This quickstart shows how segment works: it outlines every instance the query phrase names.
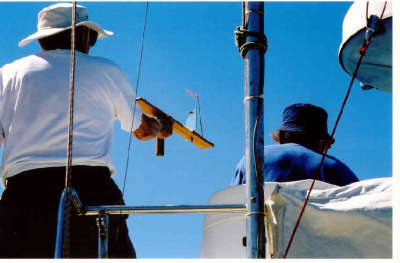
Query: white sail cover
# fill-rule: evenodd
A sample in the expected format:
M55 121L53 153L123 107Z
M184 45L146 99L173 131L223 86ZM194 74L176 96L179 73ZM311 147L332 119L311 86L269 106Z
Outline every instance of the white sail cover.
M372 37L371 41L356 78L358 79L365 88L374 88L388 92L392 91L392 2L387 0L387 4L384 10L384 1L369 1L368 8L368 18L372 15L381 16L383 9L384 12L382 17L384 32ZM366 25L367 1L355 1L346 14L343 22L342 41L339 51L339 62L345 72L352 76L355 70L358 60L360 56L359 51L365 37Z
M345 186L340 187L317 181L291 247L288 258L392 258L392 178L381 178L362 181ZM283 254L312 180L283 183L265 183L267 249L267 257L281 258ZM201 258L246 258L246 250L242 241L246 234L246 215L239 213L209 214L205 216L203 231L203 240ZM245 203L246 197L246 189L244 185L240 185L227 188L218 192L210 199L210 204Z

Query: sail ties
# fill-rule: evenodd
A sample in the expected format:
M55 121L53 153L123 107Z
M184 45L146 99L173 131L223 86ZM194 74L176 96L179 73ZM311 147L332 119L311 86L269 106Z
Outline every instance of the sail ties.
M386 6L387 2L385 1L383 9L381 14L379 18L375 15L371 15L368 19L368 1L366 8L367 19L366 32L365 37L361 46L359 50L360 56L358 60L357 65L353 74L352 78L350 82L344 99L333 129L330 136L333 141L333 139L339 122L342 116L344 108L349 97L352 86L361 65L362 60L365 56L372 37L376 31L376 29L380 23L382 19ZM297 220L290 236L289 241L284 254L282 258L286 258L290 249L292 243L296 232L301 220L304 213L306 207L310 198L311 193L315 184L316 179L319 178L322 165L326 157L329 146L330 145L326 145L322 155L322 157L317 170L316 169L315 175L306 197L303 205L301 209Z
M242 57L246 57L248 51L252 49L256 49L260 50L264 53L266 53L267 49L267 39L265 35L263 33L251 31L247 30L245 27L241 26L237 26L236 30L234 31L235 37L235 43L238 48L239 48L239 52ZM254 41L250 41L246 42L246 37L250 36L257 39Z

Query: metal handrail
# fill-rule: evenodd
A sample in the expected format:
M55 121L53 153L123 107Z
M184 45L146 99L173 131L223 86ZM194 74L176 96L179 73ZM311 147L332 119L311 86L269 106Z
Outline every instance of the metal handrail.
M243 213L247 212L246 204L217 204L215 205L174 205L152 206L120 206L116 205L106 206L88 206L85 215L97 215L103 212L110 214L155 214L178 213L208 213L212 212L227 213Z
M108 258L108 215L115 215L138 214L156 214L189 213L247 213L247 208L245 204L222 204L200 205L167 205L145 206L108 205L104 206L84 206L80 200L78 195L74 189L71 189L72 194L72 203L77 214L81 216L98 216L97 220L98 232L98 258ZM63 219L64 217L64 207L66 200L66 195L64 191L60 200L57 233L57 237L55 255L56 258L61 258L62 256Z

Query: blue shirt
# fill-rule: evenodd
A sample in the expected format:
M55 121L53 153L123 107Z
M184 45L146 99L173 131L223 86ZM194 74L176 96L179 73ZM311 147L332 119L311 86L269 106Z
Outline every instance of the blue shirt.
M314 179L315 173L319 166L322 156L323 155L301 145L293 143L288 143L286 144L264 146L264 181L273 182L287 182L308 179ZM327 155L321 168L319 180L335 185L342 186L359 181L359 180L351 170L344 164L336 158ZM243 157L237 165L234 178L232 180L231 185L243 184L246 182L245 169L245 157Z

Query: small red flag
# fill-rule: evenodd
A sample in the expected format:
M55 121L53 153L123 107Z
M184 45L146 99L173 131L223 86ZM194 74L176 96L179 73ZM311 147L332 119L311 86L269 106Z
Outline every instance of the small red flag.
M190 90L186 90L187 93L191 96L195 98L198 98L200 96L197 94L193 94Z

